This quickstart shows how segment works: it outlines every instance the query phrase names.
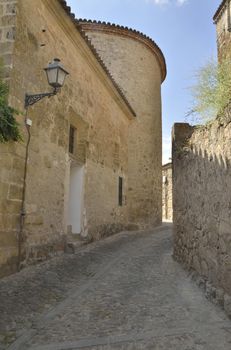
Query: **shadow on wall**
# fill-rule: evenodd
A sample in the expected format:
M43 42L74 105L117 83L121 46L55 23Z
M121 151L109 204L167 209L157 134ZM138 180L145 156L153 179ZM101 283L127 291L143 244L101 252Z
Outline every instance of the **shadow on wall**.
M173 130L173 202L174 242L174 255L177 260L184 263L188 269L193 269L207 281L218 290L224 291L227 295L231 295L231 181L231 124L222 127L216 120L210 127L201 129L192 127L188 124L175 124Z

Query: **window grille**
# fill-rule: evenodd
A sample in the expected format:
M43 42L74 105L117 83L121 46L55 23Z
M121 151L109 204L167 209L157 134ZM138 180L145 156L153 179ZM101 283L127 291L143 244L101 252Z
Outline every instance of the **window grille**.
M70 124L69 135L69 153L73 154L75 149L75 139L76 129L71 125Z
M122 206L123 204L123 178L121 177L119 177L119 206Z

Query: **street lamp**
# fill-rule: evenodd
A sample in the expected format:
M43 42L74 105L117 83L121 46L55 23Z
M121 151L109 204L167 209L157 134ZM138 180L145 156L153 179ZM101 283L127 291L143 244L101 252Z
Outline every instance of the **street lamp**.
M62 66L59 59L55 58L53 62L49 63L47 68L43 69L45 70L47 76L48 84L53 87L53 91L48 93L33 94L33 95L26 94L25 99L25 108L27 108L32 105L39 101L45 97L49 97L53 96L57 94L59 90L64 84L66 76L69 74Z
M59 59L55 58L53 62L49 63L48 67L44 69L47 76L48 84L53 88L52 92L36 94L30 95L32 94L25 94L25 107L26 111L25 118L25 124L28 135L26 146L25 162L24 167L23 185L22 190L22 198L20 216L20 226L18 236L18 269L20 270L21 263L22 257L22 245L24 241L24 228L26 213L25 205L26 197L27 173L29 154L29 148L31 137L30 129L32 125L32 121L27 118L28 111L28 107L34 104L39 101L45 97L50 97L56 95L60 89L64 84L66 76L69 74L62 66Z

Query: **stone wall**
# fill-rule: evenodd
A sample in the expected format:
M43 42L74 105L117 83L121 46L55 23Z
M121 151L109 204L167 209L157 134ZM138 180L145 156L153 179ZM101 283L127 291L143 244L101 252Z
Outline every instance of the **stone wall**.
M25 145L28 137L24 125L24 101L25 93L34 93L45 92L49 89L43 69L54 57L59 57L65 67L70 73L62 90L57 96L41 101L29 109L28 117L32 120L26 195L26 216L23 240L23 251L22 260L25 264L36 261L40 261L64 249L67 231L70 172L71 164L75 163L84 168L84 196L82 212L82 235L97 239L106 234L116 232L127 226L128 218L127 212L128 174L128 130L133 118L131 111L105 70L96 58L89 46L61 5L62 1L52 0L19 0L17 6L17 18L11 5L17 2L0 0L0 14L12 10L12 19L2 16L2 23L9 20L12 25L9 30L3 28L1 34L1 54L7 64L6 52L13 53L10 75L10 90L9 103L22 113L18 116L24 141L16 144L0 145L0 159L1 163L0 180L0 275L15 271L18 255L18 238L25 156ZM76 152L72 158L68 152L69 127L71 123L77 130ZM118 206L118 176L124 177L123 206ZM13 43L13 32L16 37ZM15 19L17 19L15 31Z
M162 217L163 221L172 221L173 216L172 199L172 163L168 163L162 166L162 177L163 181L162 192Z
M20 189L16 184L21 175L20 166L20 159L17 155L12 153L10 145L0 145L0 225L0 266L4 266L5 273L10 273L15 270L17 259L17 230L19 218L20 204L17 199L21 194ZM10 83L10 78L13 65L13 53L15 36L16 16L16 9L17 1L0 0L0 55L1 63L4 67L3 74L3 78ZM10 176L13 168L14 176ZM5 263L10 260L12 264L7 264Z
M13 54L12 56L13 50L15 37L16 15L16 10L17 0L0 0L0 47L1 59L3 64L5 68L3 73L5 79L9 79L10 73L13 63Z
M129 146L128 169L129 185L128 194L129 218L131 225L137 224L140 228L147 227L151 227L160 224L162 219L161 203L162 201L162 155L161 84L165 76L165 64L163 56L156 44L142 34L123 27L107 24L83 21L81 23L88 36L97 50L114 77L121 87L125 95L137 114L136 122L131 125L129 133Z
M219 59L221 59L228 54L230 55L231 53L231 49L230 51L231 45L231 0L227 0L222 2L215 16L214 17L214 23L216 24L217 40L218 53Z
M221 123L215 121L211 125L201 128L193 127L187 124L175 124L173 130L173 206L174 238L174 257L181 262L190 270L194 270L201 277L200 281L206 289L207 295L225 307L226 311L231 315L231 199L230 195L231 177L231 122Z

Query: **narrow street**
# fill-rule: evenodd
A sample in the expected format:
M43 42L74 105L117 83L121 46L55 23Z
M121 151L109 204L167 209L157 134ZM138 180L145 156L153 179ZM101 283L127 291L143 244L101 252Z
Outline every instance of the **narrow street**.
M170 224L165 224L160 228L147 232L125 232L81 248L75 254L61 256L39 265L28 268L16 275L5 278L0 281L0 349L45 350L107 349L194 350L231 350L231 322L220 308L207 300L204 294L177 262L172 260L172 228Z

